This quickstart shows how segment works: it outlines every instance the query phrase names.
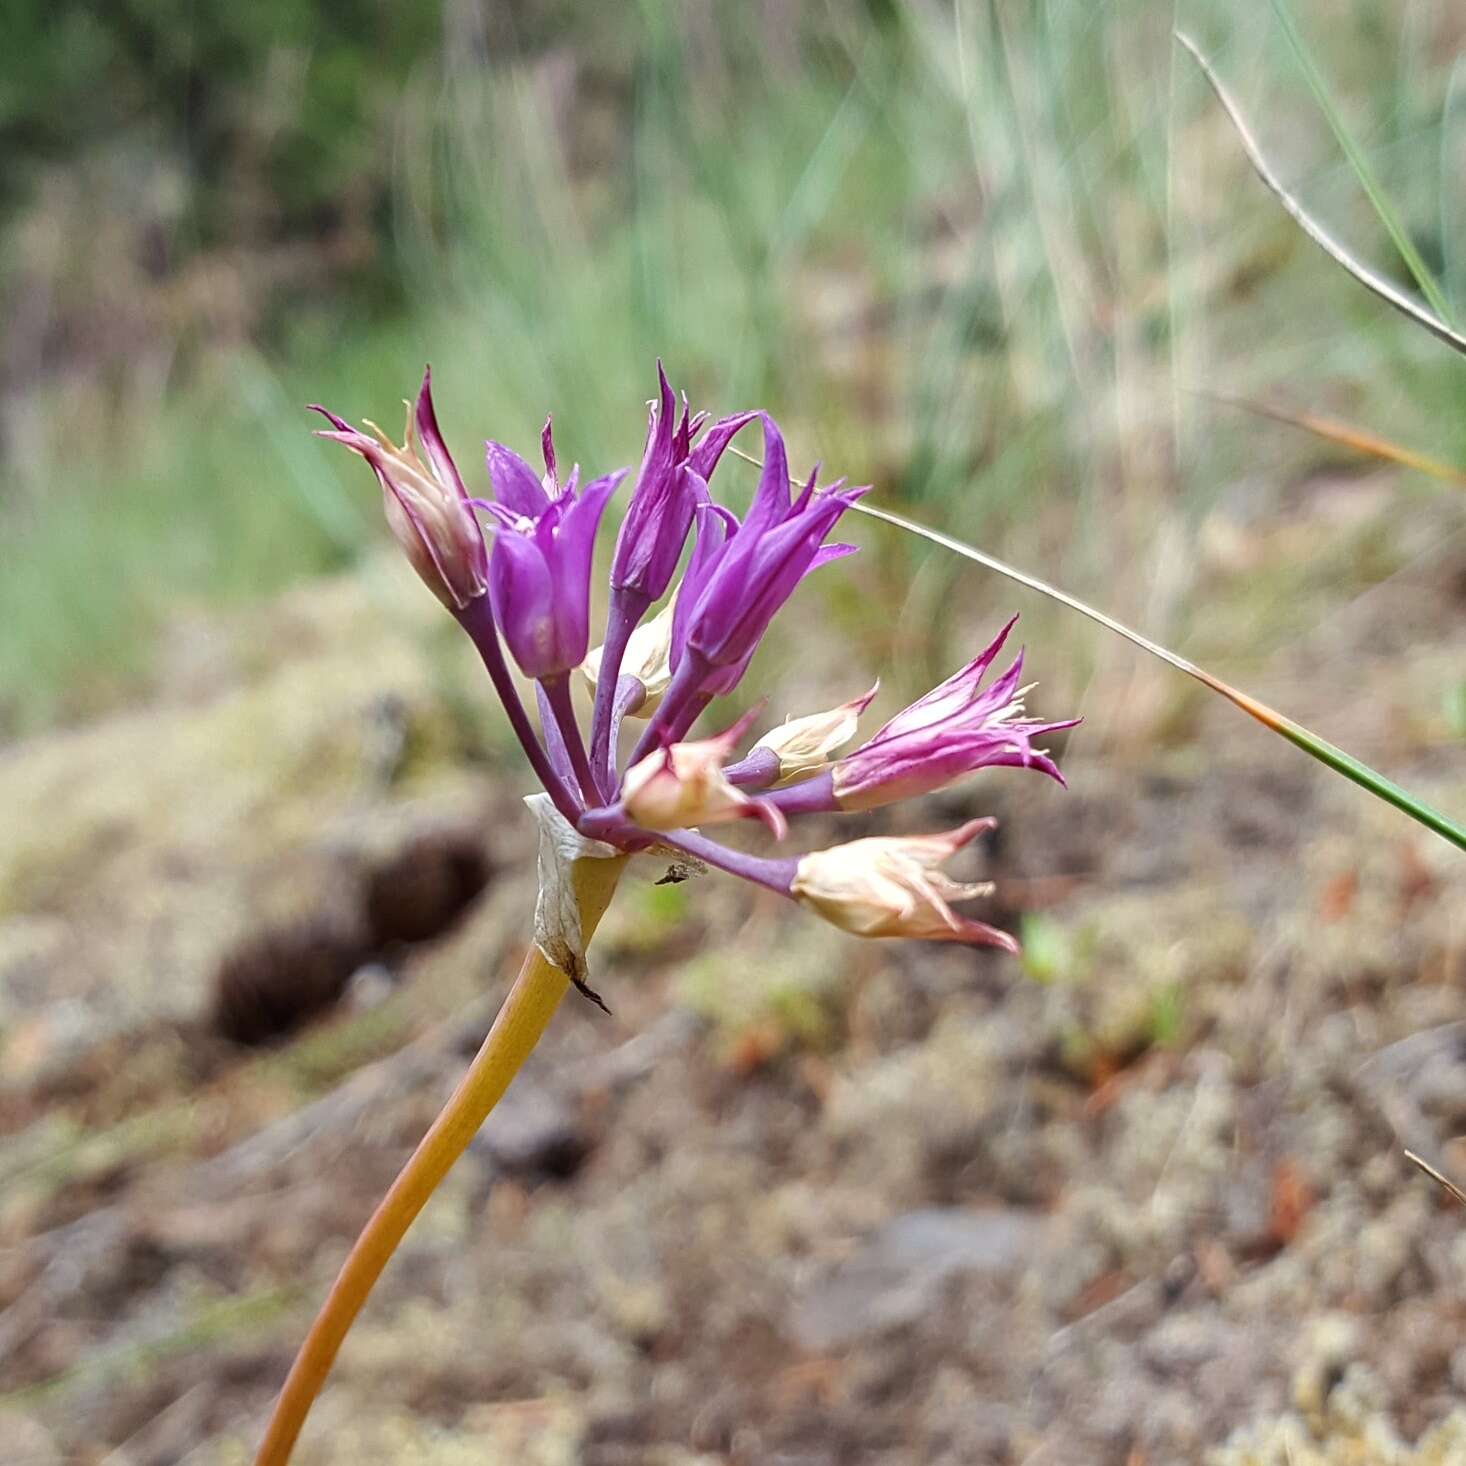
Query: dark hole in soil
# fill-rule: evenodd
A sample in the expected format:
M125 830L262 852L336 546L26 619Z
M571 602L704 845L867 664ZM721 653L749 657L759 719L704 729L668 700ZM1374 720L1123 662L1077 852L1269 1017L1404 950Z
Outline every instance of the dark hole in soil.
M339 1001L352 975L369 962L385 962L402 948L438 939L452 927L489 883L491 867L482 845L469 833L435 831L418 838L361 878L358 920L322 919L257 933L224 958L215 976L212 1028L228 1040L245 1045L262 1045L286 1036Z
M305 922L294 928L264 932L235 950L222 963L216 977L213 1025L222 1035L240 1044L259 1045L286 1034L336 1002L353 972L367 959L368 944L327 924Z
M488 884L489 872L485 853L479 845L460 836L438 832L419 839L371 873L366 881L365 908L371 943L377 950L399 943L415 943L430 940L446 932Z

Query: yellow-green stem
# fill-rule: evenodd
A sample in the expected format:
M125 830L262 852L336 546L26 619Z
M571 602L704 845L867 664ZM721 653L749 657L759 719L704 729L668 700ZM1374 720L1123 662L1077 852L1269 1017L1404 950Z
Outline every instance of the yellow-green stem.
M383 1269L425 1203L469 1143L538 1042L570 983L566 975L533 947L473 1063L358 1237L299 1351L279 1397L254 1466L286 1466L304 1421L349 1329ZM577 860L572 872L584 939L589 941L615 889L625 858Z

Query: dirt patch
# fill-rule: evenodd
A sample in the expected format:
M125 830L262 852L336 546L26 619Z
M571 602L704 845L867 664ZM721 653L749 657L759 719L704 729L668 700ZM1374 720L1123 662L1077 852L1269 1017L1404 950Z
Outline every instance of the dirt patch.
M988 914L1022 931L1027 956L855 942L760 892L715 878L658 888L653 869L620 892L592 955L614 1017L571 1001L497 1115L421 1218L345 1350L298 1457L310 1463L912 1463L1441 1463L1461 1459L1466 1378L1466 1218L1402 1160L1404 1145L1466 1171L1465 868L1447 847L1219 709L1200 715L1204 743L1138 759L1068 760L1071 792L1001 775L899 819L914 828L996 811L1004 824L979 858L999 885ZM42 1459L241 1463L338 1260L480 1042L528 930L531 834L510 790L460 759L361 795L362 761L308 722L276 757L272 799L313 813L230 796L213 811L112 839L137 806L98 796L82 810L99 876L84 897L58 876L0 930L11 1010L0 1174L0 1380L15 1438ZM1466 806L1460 758L1400 736L1391 770L1448 809ZM1354 670L1376 690L1362 727L1400 728L1415 691L1391 652L1362 650ZM106 946L166 989L133 1006L107 1007L101 968L80 980L65 956ZM255 1052L200 1033L214 977L239 1038L296 1023L311 992L331 1005L291 1035ZM336 750L325 793L302 776L308 748ZM408 716L434 725L434 693L407 688ZM248 857L209 865L194 835Z

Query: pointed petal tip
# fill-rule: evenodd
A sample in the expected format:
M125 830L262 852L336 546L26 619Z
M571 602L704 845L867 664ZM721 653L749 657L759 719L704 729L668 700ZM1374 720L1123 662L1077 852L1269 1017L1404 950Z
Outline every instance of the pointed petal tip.
M998 819L994 816L977 817L949 832L947 838L952 841L954 850L962 848L982 834L998 827Z
M783 811L769 800L761 798L753 798L749 804L749 813L762 822L776 841L782 841L788 836L788 823Z
M765 696L760 698L721 733L712 735L713 741L724 742L731 749L741 742L750 727L763 714L769 699Z
M355 431L347 421L319 403L311 403L306 406L306 411L316 413L326 418L338 432L350 433ZM323 430L316 430L318 436L330 436Z

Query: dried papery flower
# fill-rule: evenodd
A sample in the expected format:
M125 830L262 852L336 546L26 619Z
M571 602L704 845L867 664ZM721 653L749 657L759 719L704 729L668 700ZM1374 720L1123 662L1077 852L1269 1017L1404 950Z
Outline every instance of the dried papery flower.
M880 685L878 680L867 692L832 709L799 717L792 717L758 738L746 762L751 766L767 768L771 757L773 771L769 783L803 778L828 768L832 754L849 743L856 733L860 716L878 693ZM748 782L763 782L753 775Z
M991 894L991 884L953 882L938 867L996 821L977 819L949 833L909 837L869 837L815 852L800 858L790 888L795 899L838 927L864 937L908 937L994 946L1016 953L1018 944L1007 933L955 914L948 903Z
M627 818L643 829L663 831L752 817L760 818L779 840L787 833L787 823L777 808L765 800L752 797L730 784L723 770L728 755L743 736L758 710L754 709L721 734L706 739L676 743L655 750L626 771L621 790L621 807Z
M626 709L626 716L649 718L655 713L671 680L670 656L672 624L675 608L675 594L655 617L637 627L626 644L620 665L620 681L633 680L635 697ZM593 691L598 689L604 658L604 645L591 649L579 670Z

